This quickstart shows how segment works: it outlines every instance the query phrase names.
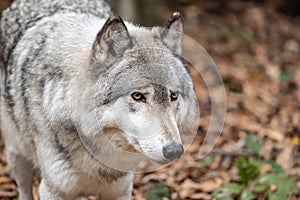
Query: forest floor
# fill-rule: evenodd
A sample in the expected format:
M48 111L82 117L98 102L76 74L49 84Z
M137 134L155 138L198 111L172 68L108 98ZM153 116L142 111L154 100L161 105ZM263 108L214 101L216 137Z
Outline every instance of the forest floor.
M213 199L212 193L217 188L229 183L244 184L236 162L241 157L251 160L258 160L263 161L259 173L266 174L272 171L271 161L277 164L293 179L299 191L300 187L300 25L300 18L292 18L282 14L272 8L259 4L242 1L236 1L232 4L228 4L222 12L215 12L208 6L199 5L195 3L187 3L167 5L163 6L163 18L167 19L174 10L178 10L184 15L185 33L200 43L207 51L217 65L223 78L226 91L227 109L225 124L221 135L216 145L207 158L200 159L198 153L210 121L210 100L204 81L200 78L195 76L194 78L201 114L197 137L182 158L168 166L153 172L136 174L134 183L133 200L151 199ZM0 141L2 152L0 159L0 199L14 199L17 195L17 188L10 176L6 161L3 142ZM289 193L288 198L293 200L300 199L299 192ZM268 199L268 196L256 191L254 199ZM277 188L271 186L267 189L275 193ZM248 145L251 139L253 144ZM235 199L239 199L236 195Z

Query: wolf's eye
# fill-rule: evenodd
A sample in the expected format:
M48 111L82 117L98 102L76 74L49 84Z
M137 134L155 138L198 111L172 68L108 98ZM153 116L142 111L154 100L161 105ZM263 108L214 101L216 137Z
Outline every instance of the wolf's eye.
M172 92L171 95L171 101L176 101L178 99L178 95Z
M145 96L142 94L138 92L135 92L131 95L134 100L137 101L145 102L146 100Z

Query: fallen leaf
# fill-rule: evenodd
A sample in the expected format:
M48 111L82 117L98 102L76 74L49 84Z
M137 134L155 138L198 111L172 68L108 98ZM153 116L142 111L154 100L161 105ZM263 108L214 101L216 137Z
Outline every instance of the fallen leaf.
M158 181L162 181L166 179L167 177L167 175L165 174L156 174L152 173L154 174L149 174L143 177L142 179L142 183L144 183L144 184L152 180Z
M7 177L0 177L0 184L3 184L12 182L12 179Z
M293 159L291 159L293 156L293 146L288 139L284 143L284 147L277 157L275 162L281 165L283 170L288 171L293 167Z
M199 184L199 188L204 192L212 192L215 188L219 187L224 183L222 179L220 178L216 178L213 180L209 180L203 181L200 183Z
M5 197L16 197L18 195L17 188L14 184L3 184L5 185L0 185L0 197L4 198Z
M283 133L276 131L272 130L268 130L266 136L278 142L282 142L284 140L284 136Z
M189 196L190 199L195 199L200 200L198 199L205 200L210 200L211 199L211 195L204 193L196 193Z
M290 139L292 144L296 146L296 145L300 145L300 138L297 136L295 136Z
M183 188L190 188L197 189L201 189L200 183L198 183L188 178L188 179L185 180L180 186Z

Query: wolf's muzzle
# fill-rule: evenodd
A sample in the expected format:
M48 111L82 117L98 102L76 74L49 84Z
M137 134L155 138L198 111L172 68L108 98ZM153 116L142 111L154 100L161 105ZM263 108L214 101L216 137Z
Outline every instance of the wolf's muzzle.
M166 159L171 160L177 159L178 158L182 155L184 151L183 147L181 143L173 142L168 144L163 147L163 155Z

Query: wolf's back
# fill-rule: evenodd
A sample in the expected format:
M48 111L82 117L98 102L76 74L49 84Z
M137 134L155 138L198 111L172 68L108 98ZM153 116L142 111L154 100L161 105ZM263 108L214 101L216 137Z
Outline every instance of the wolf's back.
M15 0L9 8L3 12L3 14L0 25L0 63L1 73L5 73L5 67L9 61L9 58L12 52L18 41L23 35L25 31L36 24L36 22L45 17L48 17L58 13L85 13L89 15L93 15L102 18L106 18L113 13L112 12L108 4L103 0Z

